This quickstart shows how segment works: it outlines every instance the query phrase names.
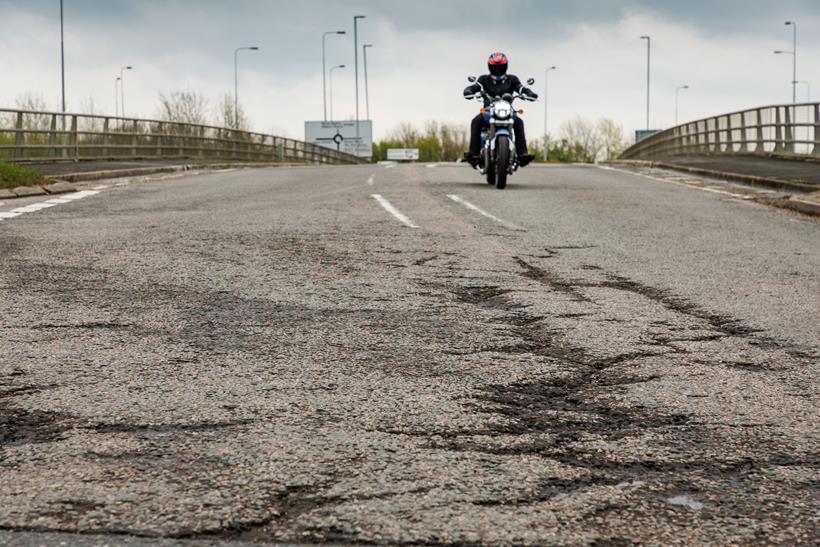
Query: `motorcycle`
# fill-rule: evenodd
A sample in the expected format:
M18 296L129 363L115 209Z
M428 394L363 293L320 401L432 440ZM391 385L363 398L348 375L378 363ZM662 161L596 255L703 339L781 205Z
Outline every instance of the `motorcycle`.
M481 111L488 123L489 127L483 130L481 136L481 149L478 169L481 174L485 176L488 184L494 185L499 189L506 188L508 176L513 174L519 167L515 146L513 126L517 115L523 114L523 110L514 111L513 102L517 99L528 101L537 100L517 92L505 94L499 98L488 95L475 76L469 76L468 81L473 84L477 83L481 88L480 92L468 98L482 101L489 106L482 107ZM531 77L526 83L531 86L536 82Z

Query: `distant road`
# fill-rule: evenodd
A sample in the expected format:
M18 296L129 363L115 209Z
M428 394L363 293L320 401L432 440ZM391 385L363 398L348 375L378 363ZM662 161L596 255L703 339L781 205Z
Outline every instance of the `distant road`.
M530 167L512 177L509 189L497 192L466 166L370 166L259 169L87 189L86 196L0 220L0 525L0 541L51 544L55 536L14 535L21 531L100 534L141 546L138 536L243 542L530 545L565 543L742 544L813 544L817 515L820 222L745 200L744 195L588 166Z

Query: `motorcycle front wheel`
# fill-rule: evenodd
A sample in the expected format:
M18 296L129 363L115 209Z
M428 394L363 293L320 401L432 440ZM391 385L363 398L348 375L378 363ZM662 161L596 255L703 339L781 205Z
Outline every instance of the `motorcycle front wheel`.
M489 148L485 153L485 175L487 183L490 185L495 185L496 181L494 165L493 164L490 153ZM490 158L488 161L486 158Z
M509 164L510 166L510 148L509 137L503 135L497 137L496 144L495 180L497 189L502 189L506 188Z

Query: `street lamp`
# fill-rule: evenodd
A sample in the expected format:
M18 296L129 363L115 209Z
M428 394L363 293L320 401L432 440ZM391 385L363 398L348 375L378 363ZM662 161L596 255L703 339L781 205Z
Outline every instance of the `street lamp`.
M684 85L676 88L675 107L675 126L678 126L679 98L680 91L689 89L689 85Z
M640 38L647 41L647 86L646 95L647 93L646 102L646 128L648 132L650 129L650 81L651 59L651 36L645 35Z
M354 51L355 73L355 81L356 123L356 137L359 138L359 106L358 83L358 39L357 28L358 20L367 17L364 15L357 15L353 17L354 25Z
M234 65L235 71L235 90L234 97L235 101L234 108L234 129L238 129L238 125L239 119L238 114L238 52L245 50L255 51L259 50L259 46L248 46L246 47L242 47L236 48L234 53L235 61Z
M370 120L369 101L368 71L367 58L367 48L373 47L372 44L365 44L362 49L363 49L364 75L365 85L366 107L366 112L367 120Z
M66 110L65 87L65 66L64 43L64 19L63 0L60 0L60 31L61 45L60 43L61 51L61 78L62 100L62 113L65 114ZM65 129L65 116L62 120L63 132Z
M793 21L786 21L785 24L787 26L792 26L793 32L793 83L793 103L796 103L796 99L797 79L797 23Z
M131 66L126 66L122 67L121 66L119 82L120 80L120 95L121 93L120 108L121 116L125 118L125 112L124 89L124 70L131 70L134 68Z
M556 65L545 69L544 94L544 147L543 158L545 162L548 160L548 149L549 145L548 140L548 78L549 72L557 69Z
M787 21L784 25L793 27L793 50L778 50L774 51L775 54L786 55L792 55L793 59L793 78L792 82L793 92L793 103L797 102L796 98L797 78L797 23L792 21Z
M330 114L331 122L334 121L333 108L333 71L341 68L345 68L345 65L338 65L331 68L329 72L330 76L329 77L329 94Z
M323 77L323 101L324 121L327 121L327 92L326 77L327 73L326 64L326 56L325 39L327 35L335 34L338 35L345 35L347 31L329 31L323 33L322 38L322 55Z

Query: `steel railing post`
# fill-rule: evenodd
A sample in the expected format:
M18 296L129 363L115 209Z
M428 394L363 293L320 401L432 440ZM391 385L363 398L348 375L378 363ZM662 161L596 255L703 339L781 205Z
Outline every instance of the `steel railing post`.
M18 112L15 126L16 130L15 135L15 147L13 155L14 158L23 158L24 154L25 135L23 131L24 129L24 115L22 112Z
M775 133L774 137L775 141L774 152L781 152L785 149L784 142L782 137L782 133L781 112L780 107L774 107L775 113Z
M792 111L792 107L787 106L785 109L785 114L784 137L785 143L784 150L789 153L794 153L795 149L795 133L793 124L794 120L794 112Z
M813 136L813 142L814 144L812 154L816 156L820 156L820 103L814 105L814 113Z
M758 108L756 111L756 139L755 154L761 154L765 152L765 149L763 119L762 109Z
M78 115L71 115L71 144L74 154L75 161L80 159L79 149L78 128Z
M52 113L51 118L49 136L49 141L48 158L54 158L58 157L56 148L57 140L57 115Z
M740 115L740 147L739 151L743 153L748 153L749 151L748 138L747 134L746 119L747 112L742 112Z
M109 155L110 138L109 125L109 117L105 117L103 125L103 143L102 156L108 159Z
M134 158L138 157L138 121L134 119L132 124L131 147L131 156Z

